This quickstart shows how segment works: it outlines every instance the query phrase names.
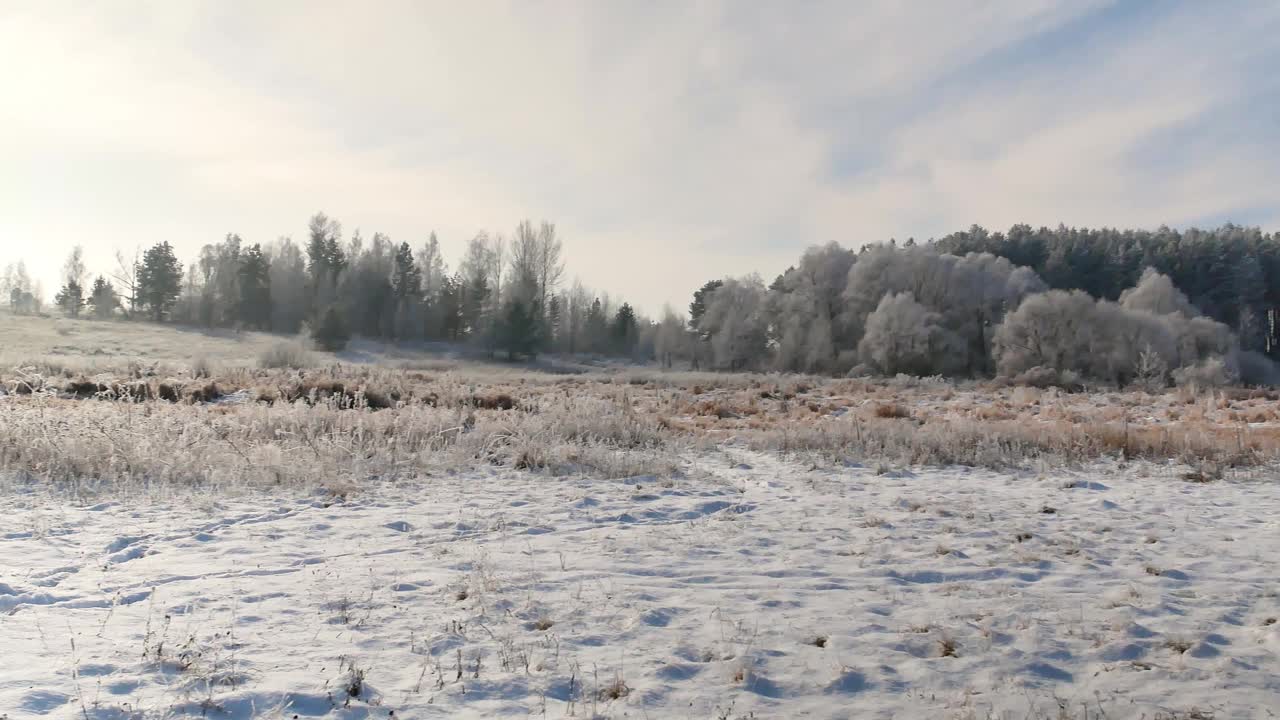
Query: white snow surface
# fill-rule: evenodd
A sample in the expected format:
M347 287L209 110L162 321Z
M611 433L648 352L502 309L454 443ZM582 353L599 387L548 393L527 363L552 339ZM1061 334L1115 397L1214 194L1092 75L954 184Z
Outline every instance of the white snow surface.
M701 718L1274 717L1280 710L1280 569L1280 486L1273 479L1193 485L1169 469L1146 465L1020 474L952 468L877 473L864 467L819 468L726 448L689 458L685 477L615 481L482 469L365 487L345 498L298 492L82 506L31 492L0 497L0 718L367 718L568 717Z

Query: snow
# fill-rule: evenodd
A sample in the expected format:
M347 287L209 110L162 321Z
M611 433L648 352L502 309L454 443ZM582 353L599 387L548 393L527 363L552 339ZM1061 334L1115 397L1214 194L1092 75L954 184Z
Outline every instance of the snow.
M552 716L737 718L1044 717L1166 717L1263 718L1280 706L1280 593L1275 562L1280 544L1280 486L1272 481L1189 484L1170 468L1140 464L1021 474L950 468L816 467L733 448L687 456L684 476L615 481L482 469L366 487L345 497L300 492L76 505L34 492L0 497L0 717L437 718Z

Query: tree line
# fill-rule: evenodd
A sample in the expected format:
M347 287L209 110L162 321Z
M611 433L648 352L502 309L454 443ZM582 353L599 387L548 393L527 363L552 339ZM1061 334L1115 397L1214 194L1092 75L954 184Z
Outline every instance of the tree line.
M1159 385L1213 379L1271 384L1275 379L1273 360L1280 356L1280 236L1229 224L1215 230L1132 230L1012 227L1006 234L975 227L923 243L864 245L856 250L833 243L812 247L768 285L757 275L714 279L695 290L687 314L667 308L656 322L576 281L566 288L562 244L552 223L521 222L509 238L481 232L470 240L451 273L434 234L417 249L376 233L366 241L358 231L344 240L341 224L322 213L311 218L304 245L285 237L266 246L245 244L236 234L204 247L185 269L165 242L127 259L118 253L115 271L84 289L87 276L78 248L68 260L56 304L70 315L114 316L291 333L307 330L323 348L340 349L352 334L398 341L433 340L465 342L513 357L533 357L543 352L608 354L708 370L756 370L831 374L908 374ZM39 295L19 262L0 277L15 312L39 311Z
M925 243L865 245L855 250L833 243L807 249L798 262L767 285L756 275L712 280L696 291L687 316L691 333L673 354L695 365L724 370L766 370L828 374L939 375L950 377L1005 377L1026 382L1072 382L1090 380L1120 385L1164 386L1174 382L1276 383L1277 323L1280 306L1280 237L1229 224L1213 231L1134 231L1032 228L1020 224L1004 235L975 228ZM675 339L679 319L669 315L659 325L658 348L666 350Z
M1079 290L1099 299L1117 301L1125 290L1136 285L1148 268L1168 276L1199 312L1230 327L1238 336L1242 347L1280 359L1280 345L1277 341L1277 310L1280 306L1280 235L1264 233L1258 228L1227 224L1213 230L1190 229L1181 231L1163 227L1153 231L1056 227L1034 229L1027 225L1015 225L1006 233L992 233L978 226L940 238L935 244L939 251L959 255L973 252L988 253L1008 259L1012 264L1033 269L1051 289Z
M54 304L67 315L133 319L285 333L307 332L323 349L341 350L352 335L396 341L464 341L512 357L535 357L542 352L591 353L640 358L652 355L654 324L637 314L632 305L592 291L578 281L566 285L563 245L552 222L520 222L509 237L481 232L468 242L457 268L451 272L434 233L417 248L376 232L366 240L358 230L344 239L341 223L320 212L310 219L304 244L285 237L265 245L245 243L236 233L203 247L185 267L167 241L127 257L118 252L112 272L95 277L89 288L82 250L78 246L68 259ZM41 292L20 262L10 265L0 280L15 313L41 312Z

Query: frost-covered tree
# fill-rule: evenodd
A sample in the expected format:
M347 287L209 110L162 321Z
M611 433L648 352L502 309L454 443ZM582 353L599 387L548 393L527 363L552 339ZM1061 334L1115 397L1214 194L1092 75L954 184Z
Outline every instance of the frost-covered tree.
M456 276L456 289L462 314L461 331L456 337L465 335L484 347L492 354L496 349L502 318L502 300L505 289L504 284L505 262L507 246L502 236L491 236L485 232L480 232L470 240Z
M591 292L584 286L580 280L576 279L564 297L565 317L563 323L565 327L562 333L562 349L571 354L584 351L589 348L586 340L588 316L592 308L594 299Z
M340 223L321 212L313 216L308 223L308 239L306 251L311 299L309 308L310 316L316 319L337 301L339 280L348 266L348 256L341 246L342 228ZM359 248L358 238L352 245Z
M1219 362L1234 373L1241 357L1237 341L1226 325L1205 317L1187 317L1185 305L1176 301L1178 291L1147 275L1143 292L1127 293L1121 303L1093 299L1081 291L1052 291L1030 296L997 328L995 353L999 371L1011 377L1035 368L1043 368L1117 385L1137 383L1150 388L1163 385L1181 369ZM1268 376L1266 368L1255 362L1256 376ZM1146 308L1168 311L1163 314Z
M863 363L880 373L887 375L906 374L923 376L947 373L957 359L958 339L940 325L941 316L916 301L911 292L884 295L875 311L866 318L865 331L858 346L858 354Z
M712 293L723 285L725 281L716 279L706 283L694 293L689 309L690 315L689 326L705 339L709 339L707 334L701 330L701 321L706 309L708 299Z
M1131 310L1144 310L1157 315L1169 315L1177 313L1191 319L1201 314L1190 302L1185 294L1176 288L1169 277L1152 268L1148 267L1143 273L1137 285L1122 292L1119 301L1120 305Z
M1006 260L987 254L970 254L963 257L941 253L929 246L881 246L862 253L851 269L844 293L846 303L842 321L849 337L862 337L868 316L888 294L910 293L916 302L939 315L938 324L960 342L955 348L958 361L947 363L950 374L980 375L991 371L990 350L995 328L1006 314L1027 295L1042 290L1044 285L1034 273L1014 266Z
M715 367L734 371L762 367L768 363L768 332L766 312L766 288L758 276L749 276L742 278L730 278L723 281L723 285L711 292L698 328L709 335Z
M397 304L392 283L395 267L396 246L387 235L375 232L367 244L358 230L353 235L343 256L348 268L340 275L334 302L344 310L343 315L353 333L369 337L389 338L394 336Z
M303 249L288 237L282 237L267 247L263 252L268 265L268 282L272 302L271 307L270 326L275 332L298 333L311 313L310 305L312 296Z
M422 336L428 339L440 338L442 334L443 314L441 303L441 297L445 281L448 277L447 267L436 234L432 232L423 247L417 251L416 262L421 274L421 291L423 306L422 319L423 323Z
M517 226L510 248L510 292L507 299L520 300L531 321L538 326L532 334L538 343L546 343L550 338L547 315L550 297L554 295L563 276L562 242L557 235L554 224L545 221L535 228L531 221L525 220Z
M38 294L23 261L20 260L7 266L4 273L0 278L0 282L3 286L3 297L7 298L11 312L18 314L30 314L38 311Z
M1039 367L1062 371L1077 371L1086 369L1091 338L1095 300L1083 291L1060 291L1056 290L1030 296L1006 317L995 333L994 350L997 367L1001 374L1012 376Z
M55 298L55 304L72 317L78 317L85 304L85 297L84 284L87 272L83 257L83 248L77 244L68 256L63 268L63 284Z
M688 358L693 339L684 319L676 314L668 305L664 309L662 319L655 330L654 343L655 356L660 364L666 368L672 368L675 361Z
M112 273L112 279L119 283L121 290L122 306L126 312L126 317L131 319L137 316L142 303L137 281L139 272L141 268L141 252L140 248L135 247L132 258L126 258L125 254L118 249L115 253L116 266Z
M1054 289L1081 289L1099 299L1117 300L1125 289L1139 284L1145 268L1153 268L1168 276L1199 312L1241 333L1241 345L1280 357L1280 235L1229 223L1215 229L1190 228L1182 231L1164 227L1153 230L1093 229L1060 225L1056 228L1016 225L1003 233L974 228L942 238L935 244L940 250L958 254L977 251L994 253L1037 272Z
M771 287L768 300L769 323L772 337L776 345L775 365L778 369L803 372L828 372L845 370L847 363L841 361L840 350L850 348L855 342L844 320L844 292L848 282L850 270L857 258L856 254L833 243L824 246L808 248L802 256L799 264L780 276Z

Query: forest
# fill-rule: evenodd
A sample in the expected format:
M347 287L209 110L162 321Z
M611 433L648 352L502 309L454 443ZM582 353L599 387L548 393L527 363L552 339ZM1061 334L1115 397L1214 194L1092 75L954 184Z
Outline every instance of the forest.
M185 268L165 242L129 257L117 252L116 267L91 281L79 248L68 259L54 305L67 315L309 334L322 349L339 350L353 334L396 342L435 341L462 343L516 360L544 353L589 354L705 370L790 372L832 375L904 375L1007 379L1022 384L1142 386L1154 389L1175 384L1272 384L1277 380L1277 311L1280 307L1280 236L1229 224L1214 230L1128 230L1013 226L1006 234L977 227L925 242L872 244L853 249L834 243L808 248L796 263L767 284L757 275L713 279L693 292L687 314L667 307L657 319L640 316L630 304L566 279L563 245L552 223L521 222L509 237L480 233L470 240L452 272L434 234L417 248L376 233L366 240L357 232L344 239L340 222L321 213L311 217L304 245L287 238L250 246L234 233L204 248ZM43 295L17 261L0 276L0 292L15 313L41 313Z

